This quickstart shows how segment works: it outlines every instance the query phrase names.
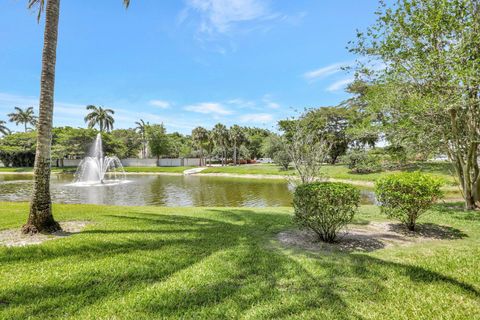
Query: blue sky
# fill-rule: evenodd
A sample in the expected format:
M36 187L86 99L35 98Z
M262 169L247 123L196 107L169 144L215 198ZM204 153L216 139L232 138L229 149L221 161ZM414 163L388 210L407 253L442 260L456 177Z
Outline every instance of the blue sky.
M155 123L163 122L169 131L190 132L193 127L200 125L210 128L217 122L263 127L273 129L277 121L293 115L304 108L334 105L348 97L342 90L353 76L340 70L340 66L351 64L355 58L346 49L347 42L355 38L357 28L364 29L374 21L374 12L378 4L376 0L180 0L176 1L132 0L130 9L124 10L121 0L64 1L61 6L57 63L54 124L84 127L85 106L90 103L116 109L116 128L132 127L139 118ZM43 30L43 23L37 24L35 13L26 9L27 0L2 0L0 4L0 120L7 120L6 114L16 106L38 108L38 101Z

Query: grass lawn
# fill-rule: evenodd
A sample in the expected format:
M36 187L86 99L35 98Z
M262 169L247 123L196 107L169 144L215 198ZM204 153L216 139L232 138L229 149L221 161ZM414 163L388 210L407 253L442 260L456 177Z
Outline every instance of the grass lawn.
M125 172L132 173L155 173L159 172L172 173L184 173L182 172L186 170L194 167L184 166L181 166L177 167L124 167Z
M427 216L421 221L451 226L464 236L456 240L438 240L406 246L390 247L369 253L353 252L308 252L298 249L285 249L274 240L278 232L292 227L290 208L194 208L116 207L84 205L55 205L55 213L58 220L88 220L92 222L84 231L66 238L28 247L12 248L0 247L0 319L158 319L217 319L222 318L271 319L289 318L304 319L478 319L480 314L480 212L469 213L443 208ZM0 203L0 229L19 228L26 218L28 204L19 203ZM363 205L355 223L384 219L375 207Z
M218 167L210 167L206 169L201 172L202 174L207 173L219 173L242 174L248 174L271 175L294 175L296 174L295 170L291 169L287 171L283 170L278 166L274 164L255 164L251 165L230 166Z
M253 165L232 166L220 167L216 167L208 168L200 173L220 173L243 174L285 175L293 175L297 173L292 169L285 171L275 164L255 164ZM367 174L359 174L353 173L344 165L326 165L322 167L322 173L329 178L372 182L384 175L390 173L397 172L399 171L385 171ZM422 171L442 178L450 185L455 185L455 180L451 174L452 166L448 163L416 163L408 166L404 171Z

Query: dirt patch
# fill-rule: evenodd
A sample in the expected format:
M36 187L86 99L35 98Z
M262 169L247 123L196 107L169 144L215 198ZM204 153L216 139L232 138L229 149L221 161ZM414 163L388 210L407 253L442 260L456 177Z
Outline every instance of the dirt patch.
M337 250L344 251L361 251L368 252L392 246L406 246L421 242L437 240L452 240L466 237L466 234L457 229L450 227L431 224L426 224L418 225L415 232L407 230L402 224L398 224L387 222L372 222L367 225L362 226L352 225L338 235L338 239L336 243L328 244L318 240L318 238L314 232L309 230L290 230L279 233L278 238L281 244L290 247L296 247L313 251Z
M21 233L19 228L0 231L0 246L14 247L17 246L24 246L43 243L45 241L53 240L66 237L80 232L86 225L91 223L87 221L67 221L65 222L61 222L62 231L59 231L52 234L44 234L26 235Z

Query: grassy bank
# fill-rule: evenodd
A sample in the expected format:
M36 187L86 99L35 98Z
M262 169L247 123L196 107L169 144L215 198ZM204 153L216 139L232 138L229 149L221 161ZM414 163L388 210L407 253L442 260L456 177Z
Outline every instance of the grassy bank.
M242 174L278 175L286 175L288 176L297 174L293 169L283 170L278 166L273 164L257 164L253 165L217 167L208 168L200 173L219 173ZM373 182L383 175L396 172L400 170L390 170L366 174L362 174L354 173L344 165L326 165L322 167L322 173L327 177L337 179L360 181L366 181ZM449 184L453 185L455 182L451 172L452 169L450 164L446 163L416 163L408 166L402 171L419 171L429 173L445 180Z
M437 240L405 247L390 247L369 253L336 251L316 253L282 247L275 241L277 232L291 228L291 208L250 209L246 208L190 208L116 207L81 205L55 205L55 214L59 220L88 220L92 222L84 231L66 238L24 248L0 248L0 319L48 318L69 319L112 319L193 318L212 319L225 318L276 319L281 318L314 319L475 319L480 313L480 275L477 268L480 255L480 212L468 213L441 208L421 221L450 226L452 231L462 236L454 240ZM0 203L0 229L19 228L26 218L28 204ZM384 219L373 206L364 206L355 223Z

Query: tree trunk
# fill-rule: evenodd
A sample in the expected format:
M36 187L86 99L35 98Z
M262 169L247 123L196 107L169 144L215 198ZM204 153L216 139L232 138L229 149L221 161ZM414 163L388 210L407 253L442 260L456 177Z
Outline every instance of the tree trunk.
M235 144L233 150L234 151L233 158L235 159L233 159L235 167L237 164L237 149Z
M39 111L37 141L34 169L34 186L29 215L27 223L22 228L22 232L26 234L33 234L39 232L54 232L60 230L60 225L53 219L50 191L51 151L52 127L54 100L55 68L60 0L47 0L46 13L44 43L42 58L42 67Z

